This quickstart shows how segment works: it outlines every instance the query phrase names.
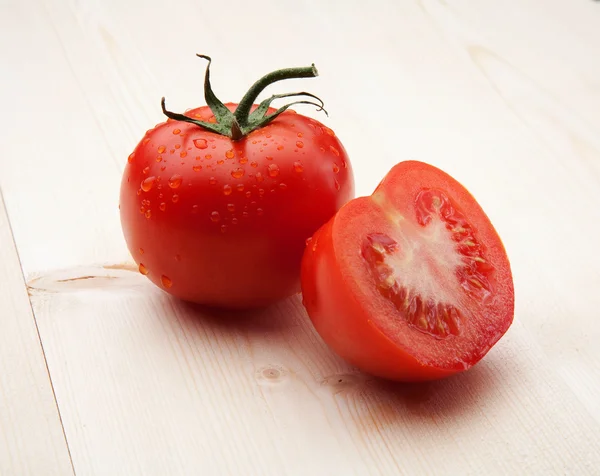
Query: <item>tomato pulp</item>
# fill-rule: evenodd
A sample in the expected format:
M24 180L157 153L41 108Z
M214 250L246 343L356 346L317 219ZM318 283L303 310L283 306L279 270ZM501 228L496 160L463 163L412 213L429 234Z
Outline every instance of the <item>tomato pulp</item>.
M394 166L371 196L357 198L344 205L335 216L319 229L307 246L302 263L302 288L305 307L318 333L333 350L352 364L369 373L394 380L413 381L437 379L468 369L478 362L502 336L512 323L514 310L514 289L509 261L500 238L484 211L463 186L438 168L417 161L407 161Z

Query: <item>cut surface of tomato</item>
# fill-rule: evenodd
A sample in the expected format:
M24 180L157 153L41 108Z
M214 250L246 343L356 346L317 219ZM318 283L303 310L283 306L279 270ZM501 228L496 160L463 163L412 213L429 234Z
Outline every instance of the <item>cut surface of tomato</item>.
M398 380L426 380L444 377L469 368L480 360L508 329L513 320L514 294L510 265L501 240L486 214L463 186L438 168L417 161L407 161L397 165L390 171L371 196L358 198L348 203L314 235L304 254L302 270L302 284L305 307L319 334L342 357L369 373Z

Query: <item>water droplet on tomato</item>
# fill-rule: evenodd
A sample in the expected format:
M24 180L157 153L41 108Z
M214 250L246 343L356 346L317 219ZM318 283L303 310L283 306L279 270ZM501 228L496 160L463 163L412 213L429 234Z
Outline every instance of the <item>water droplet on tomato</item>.
M294 162L294 171L298 173L302 173L303 171L303 165L299 162Z
M161 202L159 206L159 208L161 211L165 211L166 209L166 204L165 202Z
M239 167L233 170L232 169L231 175L235 178L241 178L244 174L245 173L243 168L242 168Z
M232 192L232 187L229 185L227 184L223 186L223 191L224 195L230 195Z
M167 288L171 288L173 284L171 279L165 275L162 275L161 277L161 281L164 287Z
M329 149L334 155L339 156L340 154L339 150L335 147L334 146L330 146Z
M238 192L243 192L244 190L244 184L238 184L237 183L236 188Z
M297 135L297 137L302 138L303 136L302 132L298 132Z
M167 170L166 169L166 166L164 165L162 166L161 166L160 170L163 171Z
M258 191L260 197L264 196L265 192L266 191L262 188L259 188Z
M172 189L176 189L180 187L183 179L181 175L177 174L175 174L169 179L168 183L169 185Z
M283 151L284 147L283 145L279 145L278 147L277 145L277 150L281 151L282 149Z
M203 169L201 165L196 165L192 167L193 171L198 172Z
M218 182L217 181L215 177L210 177L209 179L209 183L210 185L214 185Z
M233 225L237 225L238 223L238 219L234 217L231 220L231 224Z
M258 216L262 216L264 212L262 208L258 208L257 207L256 212Z
M337 191L339 191L341 187L340 186L339 182L336 180L334 180L334 186Z
M175 135L180 134L181 132L181 130L179 129L175 129L171 132Z
M145 216L147 219L151 218L151 216L152 214L150 209L148 209L147 211L146 209Z
M152 176L145 179L141 182L141 189L145 192L149 192L153 187L156 181L156 177Z
M258 167L258 163L255 161L253 161L250 163L251 167L256 168Z
M165 152L166 151L166 147L164 145L160 145L162 146L159 146L157 150L159 154L161 154Z
M235 211L235 205L231 203L230 203L228 204L227 205L227 210L232 213Z
M242 157L241 159L240 157L239 163L242 164L242 165L247 163L248 161L247 157Z
M210 215L210 217L211 221L215 222L215 223L220 221L220 216L219 212L215 211L213 211Z
M260 172L257 172L255 178L257 182L263 182L264 180L264 178Z
M133 163L135 155L135 153L131 153L128 157L128 163Z
M150 142L150 138L144 138L142 142L142 145L146 145Z
M146 167L142 170L142 171L144 175L148 174L148 173L150 169L150 167L148 166Z
M212 155L210 154L206 154L205 157L206 160L210 160L212 157Z
M185 158L187 156L187 152L186 151L182 151L180 154L181 159L182 158Z
M251 197L251 191L247 191L245 194L246 197L249 198Z
M221 225L221 233L225 233L227 230L227 225Z
M175 194L172 197L172 201L173 203L177 203L179 200L179 195Z
M273 157L271 156L266 156L266 159L271 161L272 159L273 161Z
M142 254L144 254L144 249L140 247L139 249L139 253Z
M275 177L279 175L280 171L280 170L277 164L269 164L267 168L268 169L268 173L270 177Z
M249 217L249 213L247 211L243 211L242 213L242 217L244 218L248 218Z
M138 189L136 193L137 193L138 197L139 196L142 194L142 190L140 189Z
M333 172L337 174L338 172L339 174L340 169L338 165L334 163L332 168Z
M230 149L225 152L225 157L229 159L235 158L234 157L234 151L231 149Z
M149 271L143 263L140 263L139 266L139 272L143 275L148 275L149 273Z
M192 213L194 214L198 213L199 209L199 207L197 204L192 206Z
M297 140L296 145L298 148L302 148L304 147L304 143L302 141L298 141Z
M223 159L219 159L218 161L217 159L217 164L221 165L222 163L223 165L224 161Z
M163 159L163 157L161 156L157 156L156 161L157 162L161 162Z
M208 146L207 140L205 139L195 139L193 142L196 148L201 149L206 149Z
M179 144L176 144L174 147L176 148L174 149L178 149L182 146Z
M280 182L279 187L281 190L285 190L287 189L287 185L285 183L281 183Z
M271 138L272 136L272 134L268 133L267 135L266 133L266 138Z

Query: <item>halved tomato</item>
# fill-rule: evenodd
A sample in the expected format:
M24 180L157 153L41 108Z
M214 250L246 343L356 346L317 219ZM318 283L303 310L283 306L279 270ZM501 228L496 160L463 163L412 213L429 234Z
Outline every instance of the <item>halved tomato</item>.
M467 190L458 182L440 169L421 162L405 161L393 167L371 196L354 199L341 208L338 213L313 236L304 253L301 276L304 305L318 333L336 353L363 371L385 378L404 381L430 380L445 377L469 368L478 362L503 335L512 323L514 310L514 290L510 265L502 242L486 214Z

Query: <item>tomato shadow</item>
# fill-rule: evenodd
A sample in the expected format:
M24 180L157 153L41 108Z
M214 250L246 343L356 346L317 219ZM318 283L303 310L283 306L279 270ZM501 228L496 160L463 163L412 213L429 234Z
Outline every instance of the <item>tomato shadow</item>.
M266 334L283 332L290 327L298 326L297 318L299 301L296 297L292 297L267 307L248 310L225 309L212 307L184 301L176 301L176 305L180 311L178 315L181 322L187 327L195 327L200 326L224 333Z
M434 427L460 425L481 415L481 409L486 401L493 399L498 385L511 377L502 375L503 366L495 364L493 352L468 371L437 381L417 383L400 383L372 377L350 366L330 350L313 329L298 296L294 296L266 308L240 311L218 309L172 299L170 304L176 308L172 318L177 320L187 335L194 340L230 343L232 339L243 337L245 359L257 368L269 363L288 366L294 375L299 375L314 392L324 398L351 400L365 410L353 417L361 420L361 427L378 432L382 426L403 427L430 425ZM303 356L301 360L289 356L293 354Z
M379 426L406 424L432 425L437 427L457 425L463 426L466 419L479 418L484 404L494 398L495 388L503 379L498 375L499 367L492 362L493 356L488 357L468 371L436 381L413 383L401 383L372 378L363 388L361 398L367 399L371 416L376 416Z

